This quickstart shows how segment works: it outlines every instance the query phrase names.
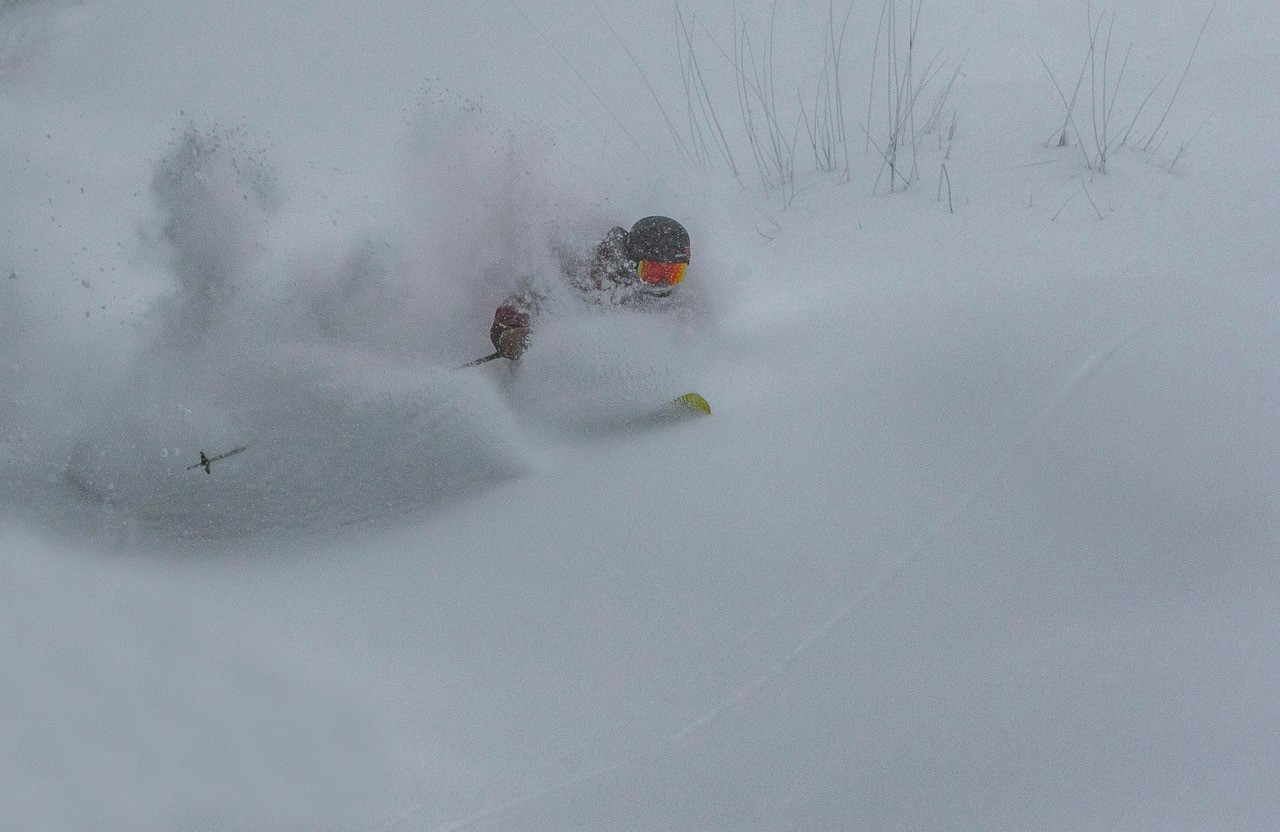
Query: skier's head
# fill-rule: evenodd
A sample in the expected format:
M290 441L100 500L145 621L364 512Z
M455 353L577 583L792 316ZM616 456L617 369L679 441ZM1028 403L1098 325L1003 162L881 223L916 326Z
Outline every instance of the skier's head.
M690 258L690 237L687 231L679 222L665 216L650 216L638 220L631 229L628 236L628 252L631 259L636 261L638 277L646 285L657 288L672 288L683 280Z

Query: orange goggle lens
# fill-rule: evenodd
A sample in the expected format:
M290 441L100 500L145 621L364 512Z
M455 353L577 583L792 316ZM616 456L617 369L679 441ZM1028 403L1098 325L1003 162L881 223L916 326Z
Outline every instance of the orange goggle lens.
M657 286L664 285L675 286L684 279L688 263L672 263L641 260L638 264L638 276L645 284Z

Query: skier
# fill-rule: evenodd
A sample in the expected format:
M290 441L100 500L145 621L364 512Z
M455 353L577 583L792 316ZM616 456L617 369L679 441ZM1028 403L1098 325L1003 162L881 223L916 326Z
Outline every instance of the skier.
M593 255L587 263L568 256L563 263L568 282L585 301L596 305L615 305L630 308L658 309L670 305L675 288L684 278L690 258L690 238L686 229L675 220L662 216L648 216L637 221L629 231L620 227L614 227L596 247ZM546 304L547 297L533 288L526 288L509 297L496 311L490 330L490 337L499 355L512 360L518 359L527 349L534 322Z

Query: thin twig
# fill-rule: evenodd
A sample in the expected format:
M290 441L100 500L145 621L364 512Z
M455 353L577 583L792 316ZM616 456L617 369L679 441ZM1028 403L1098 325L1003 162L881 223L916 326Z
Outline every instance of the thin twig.
M611 24L597 0L590 1L605 25L631 61L656 104L676 143L678 151L687 162L689 158L685 146L666 109L649 80L640 63L630 49Z
M1208 123L1208 118L1195 130L1191 137L1183 142L1178 152L1166 167L1167 172L1172 173L1174 167L1182 157L1189 146L1197 138L1199 134Z
M880 19L874 44L872 62L866 124L865 132L867 141L864 152L870 149L871 142L870 125L871 125L875 85L875 76L878 63L878 57L881 38L884 27L885 17L888 6L888 0L883 0Z
M1212 15L1219 1L1214 0L1205 18L1186 65L1169 103L1161 118L1152 132L1143 148L1144 152L1149 146L1152 140L1162 127L1178 96L1197 52Z
M1075 122L1073 113L1074 105L1068 102L1061 88L1044 58L1040 57L1042 64L1048 73L1064 105L1067 109L1067 117L1062 134L1064 141L1059 141L1059 147L1066 146L1066 127L1070 127L1076 133L1078 146L1088 168L1093 166L1083 146L1083 139L1079 129Z
M1139 118L1150 100L1158 89L1168 77L1166 73L1150 91L1137 110L1118 146L1122 148L1127 146L1128 140Z
M1103 216L1089 193L1085 184L1082 179L1081 187L1090 203L1094 209L1099 221L1103 221Z
M1054 215L1051 219L1051 221L1056 221L1058 217L1062 212L1078 194L1078 192L1073 192Z

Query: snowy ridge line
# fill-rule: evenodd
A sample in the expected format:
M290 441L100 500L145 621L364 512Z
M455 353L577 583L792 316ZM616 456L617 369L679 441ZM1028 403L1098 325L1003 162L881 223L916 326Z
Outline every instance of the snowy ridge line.
M572 778L566 782L532 791L501 805L477 812L460 820L432 828L432 832L454 832L503 814L542 797L548 797L608 775L627 767L628 760L617 761ZM745 629L731 645L731 649L735 649L751 641L786 613L800 605L814 591L802 589L791 593L779 606L758 622ZM651 753L685 737L704 724L703 717L699 718L676 733L660 737L649 744L647 753ZM383 832L393 832L427 809L419 801L382 827ZM747 689L755 686L761 679L754 679L743 686L728 700L729 704L736 704ZM574 753L582 754L589 746L589 741L582 741L560 756L568 756ZM534 772L552 767L553 763L542 763L530 767ZM636 725L621 719L614 722L616 726ZM645 720L640 724L649 725L657 721L656 717Z
M553 796L620 770L628 764L624 761L618 761L609 765L555 785L546 787L512 799L495 807L481 810L472 815L458 821L435 827L432 832L457 832L471 827L480 822L498 817L542 798Z
M634 761L664 750L716 723L732 709L750 702L766 687L784 677L811 651L857 614L863 611L898 580L909 566L934 550L944 535L954 527L970 508L1000 481L1037 435L1073 401L1082 389L1125 350L1143 339L1156 327L1172 316L1157 316L1118 338L1104 349L1087 357L1057 392L1029 421L999 461L984 475L941 517L923 541L883 569L864 590L852 598L825 621L813 628L785 657L669 735L652 743L644 755L631 755L557 784L534 790L501 803L478 811L464 818L435 827L431 832L460 832L544 798L554 796L626 768ZM420 803L385 828L386 832L399 828L423 811Z

